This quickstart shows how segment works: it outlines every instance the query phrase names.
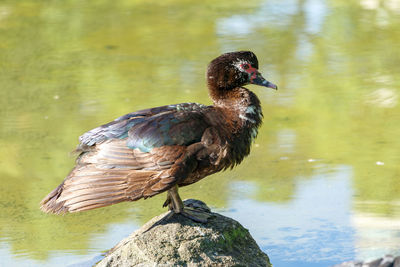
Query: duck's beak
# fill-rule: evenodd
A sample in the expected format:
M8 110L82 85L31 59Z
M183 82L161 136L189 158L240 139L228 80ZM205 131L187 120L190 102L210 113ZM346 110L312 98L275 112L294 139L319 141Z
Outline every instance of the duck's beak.
M255 74L254 72L252 76L250 79L250 83L253 84L268 87L276 90L278 89L277 85L274 84L268 81L262 77L261 72L260 74L257 70Z

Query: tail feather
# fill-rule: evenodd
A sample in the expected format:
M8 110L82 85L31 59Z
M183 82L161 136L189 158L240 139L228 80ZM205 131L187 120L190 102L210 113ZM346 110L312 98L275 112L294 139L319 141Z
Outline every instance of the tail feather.
M91 180L91 182L85 181L80 184L75 185L73 190L78 191L78 190L91 189L102 188L106 187L115 186L115 187L123 185L123 184L127 182L120 180L115 181L111 180L102 181L104 180L95 181L97 180Z
M64 202L57 202L57 200L61 194L63 185L63 183L62 183L55 189L44 198L40 203L40 209L44 212L49 213L60 214L64 214L68 211L67 207L64 206Z
M65 204L69 207L68 211L71 212L76 212L84 210L88 210L93 208L96 207L101 207L110 205L118 203L126 200L126 197L122 194L114 194L114 195L107 197L92 199L77 200L73 199L74 200L69 203L68 202Z
M82 206L73 210L68 211L70 212L78 212L90 210L97 208L99 208L115 204L119 203L125 200L119 200L121 201L116 201L112 202L104 203L93 204L93 205Z
M47 213L63 214L69 212L74 212L93 209L110 205L125 201L133 201L144 197L143 192L149 182L155 180L150 177L156 177L160 174L156 171L127 170L99 169L93 165L82 168L76 167L67 178L60 185L41 201L41 210Z
M178 159L182 157L185 148L174 146L155 149L150 153L142 152L136 149L132 150L126 144L126 140L120 139L112 139L92 147L84 147L77 159L77 165L59 186L41 201L41 210L47 213L52 213L61 214L69 212L74 212L93 209L110 205L125 201L132 201L153 196L170 188L179 180L174 174L174 165Z
M67 205L73 203L81 201L83 201L86 199L90 199L95 198L102 199L103 197L112 196L117 194L121 194L125 195L127 186L123 184L124 185L112 186L107 186L81 189L67 190L64 191L61 197L59 197L58 201L65 201Z

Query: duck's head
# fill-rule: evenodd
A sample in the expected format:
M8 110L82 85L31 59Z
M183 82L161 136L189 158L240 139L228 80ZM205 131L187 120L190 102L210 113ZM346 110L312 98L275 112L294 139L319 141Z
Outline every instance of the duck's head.
M240 51L236 52L225 53L211 61L207 70L207 81L210 92L213 98L223 95L229 91L249 84L253 84L268 87L273 89L277 89L277 86L263 78L261 74L258 70L258 61L256 56L253 52L247 51Z

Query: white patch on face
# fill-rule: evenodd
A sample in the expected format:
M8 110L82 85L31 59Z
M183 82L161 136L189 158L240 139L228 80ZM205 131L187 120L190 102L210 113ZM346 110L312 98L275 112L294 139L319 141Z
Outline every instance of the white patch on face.
M242 72L246 72L245 69L242 68L241 65L246 64L250 64L250 63L244 60L237 58L237 61L233 63L233 66L237 68L238 70Z

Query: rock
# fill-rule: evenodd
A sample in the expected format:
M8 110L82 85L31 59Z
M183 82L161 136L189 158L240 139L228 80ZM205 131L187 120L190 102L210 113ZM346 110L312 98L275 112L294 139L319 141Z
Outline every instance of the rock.
M400 267L400 256L397 256L394 260L393 267Z
M394 257L391 255L387 255L382 258L380 258L370 261L363 262L361 261L352 261L346 262L336 265L332 266L335 267L400 267L400 256Z
M346 261L348 262L343 262L343 263L332 266L330 267L362 267L362 264L364 264L360 261Z
M185 200L185 207L189 203L192 208L204 210L208 210L210 217L207 223L197 223L179 214L175 214L168 212L152 219L141 228L122 241L107 253L106 257L97 264L97 267L126 266L244 266L271 266L268 256L262 252L247 230L241 224L234 220L216 213L210 212L203 202L194 200Z

